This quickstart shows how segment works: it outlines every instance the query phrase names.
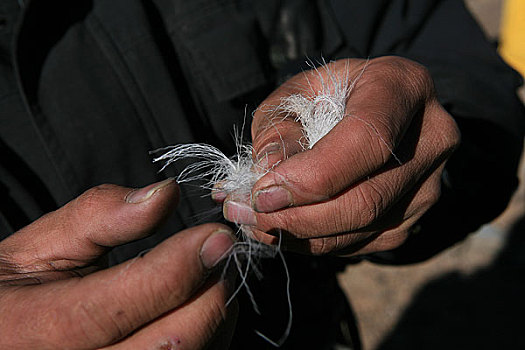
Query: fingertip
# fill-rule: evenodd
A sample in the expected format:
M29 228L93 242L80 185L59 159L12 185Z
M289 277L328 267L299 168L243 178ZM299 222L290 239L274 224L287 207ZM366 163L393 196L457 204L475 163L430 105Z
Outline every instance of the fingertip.
M94 195L83 195L83 199L77 207L76 220L80 225L87 220L93 222L89 226L92 232L88 236L94 243L109 247L120 245L149 235L174 211L179 199L179 188L174 178L170 178L147 186L140 189L132 189L111 185L106 185L104 190L93 191ZM86 235L86 232L80 234Z
M178 197L179 191L178 186L174 178L169 178L164 180L147 186L139 189L132 190L125 195L124 201L131 204L138 204L147 201L152 198L156 194L164 190L170 190Z
M219 190L212 190L211 197L214 202L219 203L219 204L224 202L227 196L226 192Z
M260 151L258 151L255 157L255 163L259 163L272 154L281 153L281 143L277 142L273 141L275 142L266 143L268 144L264 145Z
M282 235L275 234L272 232L265 232L255 228L251 229L251 237L262 243L268 245L277 245L282 239Z
M201 262L208 270L214 267L227 256L236 240L236 239L231 230L221 227L216 230L206 239L201 247L200 254Z
M218 204L223 204L226 199L228 195L226 191L221 190L217 190L213 189L211 193L211 196L212 200Z
M266 156L273 155L280 155L281 159L285 159L294 154L303 150L299 141L303 138L303 131L301 124L291 119L284 119L277 122L272 121L260 128L257 133L253 135L253 140L254 156L255 162L263 161Z
M293 197L291 192L283 186L272 186L256 191L253 197L252 205L255 211L263 213L267 213L271 212L288 207L292 206L294 201Z
M254 211L249 204L245 203L237 202L233 200L225 200L223 207L223 214L225 219L236 224L253 225L257 224L256 216Z

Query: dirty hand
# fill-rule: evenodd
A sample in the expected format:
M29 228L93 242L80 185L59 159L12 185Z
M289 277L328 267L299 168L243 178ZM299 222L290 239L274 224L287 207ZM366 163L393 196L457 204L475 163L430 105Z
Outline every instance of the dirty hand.
M145 255L107 269L101 269L100 260L110 248L148 236L174 207L178 199L178 187L172 179L137 190L111 185L95 187L56 211L48 214L0 242L0 348L5 349L100 349L177 349L179 344L185 349L199 349L213 342L219 348L227 348L236 314L235 305L225 306L229 294L228 281L221 281L213 272L216 265L233 243L229 228L218 224L208 224L183 231L168 239ZM219 328L223 331L220 338L216 335Z
M252 134L256 160L261 165L272 169L256 183L252 190L251 203L240 201L231 195L223 202L226 219L254 226L254 235L260 240L269 243L276 241L276 236L282 234L284 247L289 250L317 254L332 253L340 255L353 255L388 250L398 247L405 241L416 222L439 198L442 172L446 161L459 143L460 135L454 120L436 100L432 80L425 68L414 62L397 57L381 57L368 61L356 59L342 60L330 63L328 68L340 77L356 78L362 73L347 100L345 118L312 148L303 151L298 141L302 136L301 126L290 116L275 115L275 106L279 105L283 97L308 91L319 91L322 78L327 81L326 70L309 71L296 75L271 94L260 106L254 116Z

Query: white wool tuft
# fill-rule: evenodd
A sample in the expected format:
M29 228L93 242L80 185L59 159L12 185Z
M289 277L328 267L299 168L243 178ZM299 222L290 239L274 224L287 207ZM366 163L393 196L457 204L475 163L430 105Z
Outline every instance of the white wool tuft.
M364 72L368 63L366 63L357 78L351 81L348 75L348 67L343 76L339 75L323 62L324 65L319 68L312 68L316 71L320 84L320 89L317 91L310 91L309 95L298 94L294 94L281 99L281 104L277 107L277 111L283 112L288 116L294 117L296 121L300 122L303 128L303 134L305 139L301 144L304 149L311 149L318 141L332 130L346 115L346 106L348 98L356 83ZM309 88L313 90L312 83Z
M260 173L253 171L254 164L252 159L251 146L245 145L240 145L240 152L233 157L229 158L217 148L211 145L195 143L196 144L183 144L164 148L153 152L168 151L153 160L154 162L165 161L161 171L165 169L169 164L185 159L196 159L199 160L189 165L180 173L176 179L178 183L183 183L206 179L208 181L201 186L206 189L213 190L216 185L220 185L221 189L229 194L235 192L248 193L256 182L264 173Z

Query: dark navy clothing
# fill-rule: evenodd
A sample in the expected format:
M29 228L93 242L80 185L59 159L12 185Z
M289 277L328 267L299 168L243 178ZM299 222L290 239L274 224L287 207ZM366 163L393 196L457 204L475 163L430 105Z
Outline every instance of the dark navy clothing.
M314 1L184 0L39 0L27 1L3 0L0 4L0 234L1 239L98 184L107 183L138 187L178 173L180 167L172 166L160 174L148 151L173 144L198 141L213 144L228 154L234 153L231 135L233 124L241 125L246 109L251 112L278 84L306 67L305 62L351 57L368 58L392 54L411 58L426 66L433 77L440 102L454 116L462 132L463 144L448 164L443 197L420 221L422 230L398 250L366 257L379 262L405 263L423 260L456 242L501 212L516 185L516 169L522 143L524 110L514 92L522 81L517 73L504 64L462 4L456 0L320 0ZM288 256L294 300L294 326L287 347L330 349L340 334L341 321L351 316L335 278L335 271L350 261L324 257ZM268 320L256 320L246 314L251 305L241 305L242 315L249 321L240 321L233 347L254 349L270 345L254 339L254 327L278 337L288 312L278 308L285 293L275 286L282 282L282 267L276 262L266 262L262 269L268 277L259 284L257 296L270 310ZM180 207L161 230L151 237L114 249L110 254L111 264L130 258L195 222L219 220L206 214L214 204L194 187L185 187Z

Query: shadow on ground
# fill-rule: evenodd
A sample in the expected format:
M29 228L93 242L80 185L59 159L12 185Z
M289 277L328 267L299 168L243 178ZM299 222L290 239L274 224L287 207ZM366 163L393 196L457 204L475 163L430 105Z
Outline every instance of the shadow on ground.
M525 219L523 219L511 230L506 244L493 264L473 274L466 276L456 272L445 275L424 285L407 308L394 328L384 339L377 350L418 349L435 350L474 349L525 349L525 266Z

